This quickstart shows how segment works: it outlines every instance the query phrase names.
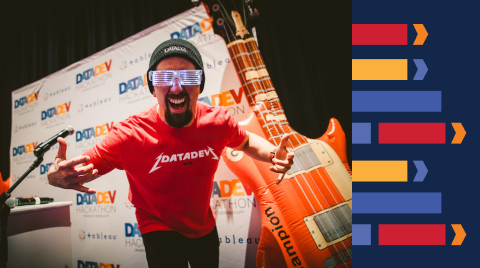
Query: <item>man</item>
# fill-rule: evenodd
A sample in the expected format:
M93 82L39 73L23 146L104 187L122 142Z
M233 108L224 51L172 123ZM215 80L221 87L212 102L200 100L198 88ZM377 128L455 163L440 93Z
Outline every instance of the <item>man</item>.
M59 149L55 160L48 173L49 184L59 187L95 194L95 189L88 188L82 185L109 172L115 168L125 170L130 184L130 199L136 208L136 216L145 246L149 267L187 267L189 261L191 267L218 267L219 255L219 242L210 200L214 175L219 161L218 157L226 146L239 150L256 159L274 163L271 170L282 175L293 165L293 153L289 153L285 146L289 136L284 136L280 145L276 148L263 138L247 132L231 117L226 109L218 107L212 107L197 101L199 95L203 90L205 79L202 60L199 52L190 42L180 39L172 39L162 43L153 52L147 73L149 87L158 104L115 125L103 141L90 149L81 156L66 160L66 141L59 138Z

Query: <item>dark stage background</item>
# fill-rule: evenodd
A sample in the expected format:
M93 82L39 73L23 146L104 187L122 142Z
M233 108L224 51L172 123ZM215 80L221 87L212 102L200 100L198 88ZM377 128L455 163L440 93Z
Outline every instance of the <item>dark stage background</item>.
M310 138L317 138L325 132L331 117L339 119L346 133L348 156L351 165L351 5L351 1L305 1L300 4L290 1L256 0L260 16L255 22L260 49L291 126L297 131ZM143 0L127 1L84 1L31 1L2 4L1 28L2 38L1 42L0 103L1 120L0 153L0 171L4 179L9 177L9 161L11 130L11 92L44 77L110 46L136 33L193 7L189 0L164 1Z

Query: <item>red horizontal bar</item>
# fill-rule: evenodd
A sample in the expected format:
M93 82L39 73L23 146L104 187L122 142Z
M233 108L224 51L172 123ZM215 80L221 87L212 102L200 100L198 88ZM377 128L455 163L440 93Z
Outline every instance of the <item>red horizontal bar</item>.
M407 24L352 24L352 45L407 45L408 39L408 28Z
M445 123L379 123L379 144L445 144L446 138L446 130Z
M446 229L445 224L379 224L379 245L446 245Z

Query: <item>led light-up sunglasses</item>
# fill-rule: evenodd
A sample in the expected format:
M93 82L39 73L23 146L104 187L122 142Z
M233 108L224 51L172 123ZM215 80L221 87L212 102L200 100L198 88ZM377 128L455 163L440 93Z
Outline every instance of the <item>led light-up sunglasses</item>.
M149 80L152 82L153 86L172 86L176 77L181 85L200 85L202 80L202 70L161 70L159 71L149 71Z

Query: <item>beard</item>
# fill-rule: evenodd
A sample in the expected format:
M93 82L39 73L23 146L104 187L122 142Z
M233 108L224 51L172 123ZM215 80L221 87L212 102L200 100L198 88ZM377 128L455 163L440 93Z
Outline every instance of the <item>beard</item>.
M193 114L190 106L189 105L190 100L188 94L184 93L181 93L177 95L169 95L165 98L166 106L165 115L165 119L168 125L172 127L177 128L179 129L185 127L192 120L193 116ZM187 105L187 108L185 112L181 113L173 113L170 111L170 107L169 100L171 98L182 98L184 97L186 98L185 105Z

